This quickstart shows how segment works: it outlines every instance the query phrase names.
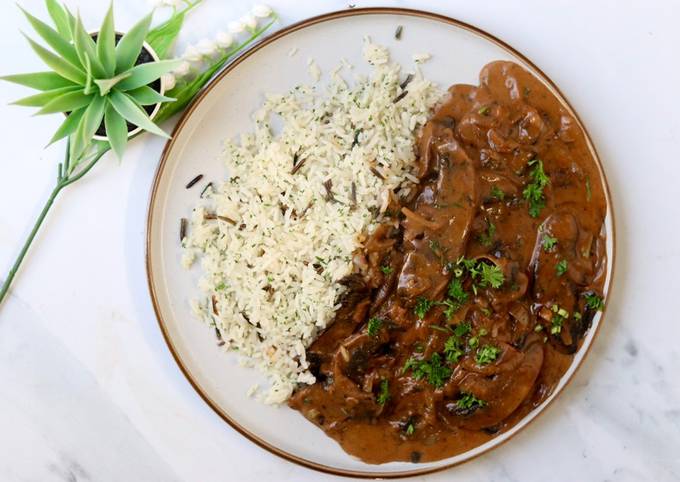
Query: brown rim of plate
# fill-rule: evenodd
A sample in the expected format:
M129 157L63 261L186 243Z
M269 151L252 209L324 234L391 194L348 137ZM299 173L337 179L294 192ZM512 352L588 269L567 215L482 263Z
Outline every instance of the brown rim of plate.
M164 147L151 189L147 215L145 258L148 286L155 314L164 339L176 363L190 384L205 402L226 422L238 432L262 448L286 460L314 470L338 476L380 479L401 478L438 472L474 459L487 452L502 445L533 422L562 392L573 378L588 354L602 324L608 303L606 303L590 343L571 375L559 391L525 424L500 442L467 459L440 466L396 472L372 472L338 469L314 462L288 453L249 432L220 408L194 380L175 349L160 313L153 280L150 257L152 213L160 180L169 154L174 144L174 140L198 105L215 86L244 60L260 49L291 33L313 25L340 18L362 15L389 14L424 18L440 22L464 29L493 43L525 62L554 92L569 112L574 117L585 134L587 144L594 157L603 182L612 229L612 238L611 269L606 288L605 299L611 299L611 287L614 274L616 247L615 221L610 191L600 159L589 135L579 116L554 82L528 58L500 39L470 24L436 13L413 9L390 7L371 7L367 8L353 8L328 13L306 19L283 28L266 37L238 56L207 84L183 113L173 131L171 138Z

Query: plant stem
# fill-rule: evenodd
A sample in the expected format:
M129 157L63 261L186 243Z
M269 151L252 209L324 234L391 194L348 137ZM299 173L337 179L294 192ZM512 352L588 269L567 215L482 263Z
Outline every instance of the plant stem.
M56 198L62 189L82 178L97 162L109 149L103 148L95 153L94 157L87 165L72 176L62 177L62 170L60 167L57 183L46 202L14 263L0 289L0 306L6 296L19 268L23 261L34 239ZM66 155L67 160L69 155L69 147L67 144Z
M53 203L57 195L64 186L62 183L58 183L53 190L35 223L19 254L14 263L0 289L0 303L2 303L17 272L29 248L45 218Z

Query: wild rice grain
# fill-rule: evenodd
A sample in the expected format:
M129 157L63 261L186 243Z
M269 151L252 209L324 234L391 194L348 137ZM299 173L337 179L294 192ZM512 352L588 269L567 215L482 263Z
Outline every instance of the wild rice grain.
M199 174L186 184L185 188L188 189L189 189L195 185L197 183L203 178L203 174Z
M180 243L182 243L185 238L186 238L188 222L186 218L181 218L180 223L180 229L179 233Z
M199 197L202 198L209 188L212 188L213 184L212 182L209 182L203 189L200 194Z

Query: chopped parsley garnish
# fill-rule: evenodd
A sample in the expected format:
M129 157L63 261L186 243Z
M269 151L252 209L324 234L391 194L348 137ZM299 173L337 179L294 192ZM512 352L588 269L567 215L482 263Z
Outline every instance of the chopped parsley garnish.
M451 268L453 268L454 275L458 278L462 277L465 273L466 269L470 275L474 280L478 276L480 272L478 266L478 262L472 259L468 259L461 256Z
M478 110L478 114L483 116L487 116L490 111L490 109L488 106L484 106Z
M456 278L461 278L467 271L474 282L478 277L480 278L479 287L485 287L490 286L494 288L499 288L504 281L504 276L500 267L471 259L460 257L452 267ZM473 283L473 290L476 295L476 290Z
M463 288L462 281L458 278L453 278L448 287L447 294L450 299L443 300L440 304L446 306L444 313L447 319L451 319L454 313L459 310L461 306L468 300L468 295Z
M369 319L367 326L367 331L369 336L376 336L381 327L384 321L380 318L374 317Z
M438 304L446 307L443 312L447 320L450 320L453 316L460 308L460 304L450 299L446 299L444 300L438 303Z
M542 246L544 250L544 251L548 252L552 250L557 243L558 239L547 234L546 233L543 237L542 242Z
M596 294L588 294L584 295L586 307L592 310L597 311L601 311L604 307L604 300Z
M387 379L383 379L380 384L380 391L377 397L377 404L384 405L390 398L389 386L389 382Z
M538 217L541 211L545 206L545 197L543 191L545 187L549 184L549 179L544 170L542 161L537 159L528 162L528 165L533 167L529 174L532 180L523 191L523 197L529 202L529 215L534 218Z
M485 365L495 361L502 350L496 346L490 345L486 345L478 350L475 360L480 365Z
M495 289L499 288L503 284L504 280L504 276L501 268L496 265L490 265L486 263L480 263L481 267L481 279L479 284L481 287L485 287L490 286Z
M505 197L505 193L501 189L494 185L491 189L490 193L492 197L493 197L501 201L503 201Z
M462 337L468 334L471 330L471 326L469 322L463 322L459 324L454 328L454 335L460 337Z
M224 282L220 282L215 288L216 291L220 291L225 289L226 288L226 284Z
M557 276L562 276L566 273L568 268L568 261L563 259L556 264L555 268Z
M472 394L467 392L461 392L461 397L456 403L459 408L465 410L479 408L486 406L486 402L476 397Z
M447 293L450 298L459 303L465 303L468 299L468 295L465 291L461 280L457 278L453 278L448 287Z
M406 427L405 433L408 435L412 435L414 433L415 429L413 422L409 422L407 426Z
M488 333L486 329L483 328L479 330L478 334L474 336L469 339L468 344L470 348L476 348L479 344L479 337L484 336Z
M487 231L479 235L479 240L482 245L486 247L491 247L493 244L494 238L496 231L496 225L491 222L487 220Z
M387 265L383 266L382 265L380 269L382 273L386 275L390 275L393 271L393 269L391 266Z
M419 297L414 308L414 313L418 318L422 320L430 309L431 309L434 304L434 302L423 297Z
M445 343L444 350L444 355L447 361L451 363L457 363L458 361L465 353L461 345L461 341L459 337L454 335L449 337Z
M444 384L445 380L449 378L452 372L450 368L442 364L441 356L437 353L434 353L431 357L429 361L414 359L416 358L410 358L405 365L402 371L404 373L410 369L412 369L413 378L420 380L427 376L427 381L436 388L441 388Z
M551 325L550 332L552 335L561 333L562 328L564 320L569 319L569 312L555 304L551 308L553 315L551 321Z

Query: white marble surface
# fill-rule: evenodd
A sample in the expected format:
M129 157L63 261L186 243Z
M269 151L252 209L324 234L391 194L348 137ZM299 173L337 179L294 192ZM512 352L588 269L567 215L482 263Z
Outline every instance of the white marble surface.
M680 290L680 225L675 205L680 196L680 69L678 62L680 5L677 1L569 1L430 1L392 1L393 5L426 8L478 25L523 51L557 82L584 119L601 154L613 192L618 228L618 255L613 293L605 322L591 353L569 388L545 414L506 445L470 463L421 480L543 481L547 480L680 481L680 352L677 296ZM84 181L63 193L34 246L5 305L0 307L0 481L240 481L279 480L310 481L334 479L283 461L248 442L224 423L198 397L176 367L160 335L147 293L143 257L146 202L162 142L147 136L133 143L122 164L108 157ZM4 83L0 87L0 138L3 152L0 197L0 270L8 268L51 186L62 147L41 148L59 121L53 117L32 118L29 110L5 105L26 91ZM41 67L16 29L28 29L12 1L0 2L0 44L3 73L35 70ZM182 42L198 40L244 12L250 3L241 1L207 0L191 19ZM317 13L347 7L346 1L272 1L285 24ZM125 27L147 10L141 0L116 0L118 18ZM109 2L102 0L72 0L88 22L100 18ZM41 10L41 0L20 1L32 11Z

